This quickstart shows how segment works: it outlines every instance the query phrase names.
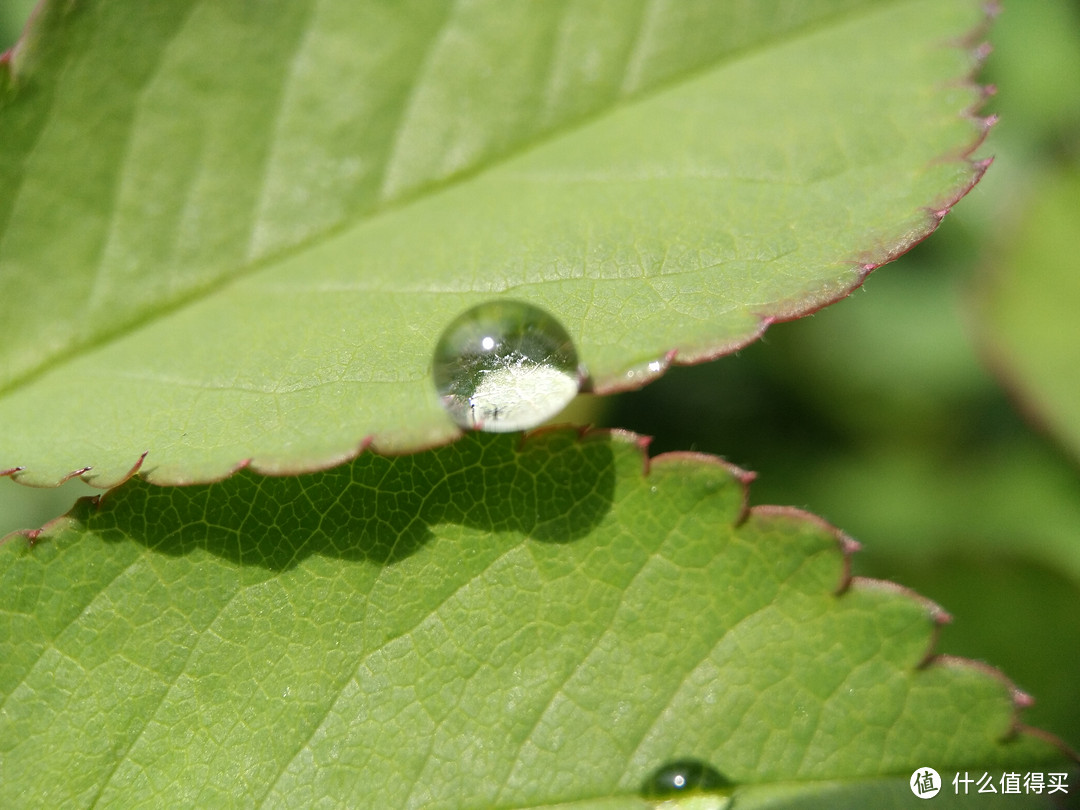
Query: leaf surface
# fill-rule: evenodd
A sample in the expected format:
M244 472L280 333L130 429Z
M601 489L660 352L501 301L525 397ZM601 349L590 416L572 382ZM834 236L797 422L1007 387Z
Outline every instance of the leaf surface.
M100 487L122 480L147 450L143 473L164 484L214 479L249 461L259 470L293 472L337 464L370 440L383 451L412 451L456 436L432 389L429 359L442 328L467 306L501 296L530 300L554 313L569 330L598 390L640 385L674 358L687 362L729 351L753 339L771 320L801 315L848 293L868 271L932 231L941 213L976 180L983 166L964 158L981 138L984 123L964 116L981 98L968 78L979 59L968 36L983 22L982 4L968 0L772 3L441 3L267 2L253 7L192 0L169 4L45 2L8 60L0 124L0 316L6 331L0 350L0 472L14 468L23 483L52 484L76 470Z
M848 807L879 793L898 802L915 767L966 770L1062 769L1062 756L1049 742L1018 729L1015 689L982 664L930 657L941 610L899 587L847 577L849 541L814 516L781 507L745 509L745 475L711 457L680 453L659 457L648 467L634 437L559 430L527 437L476 435L440 449L393 459L367 453L333 471L269 479L244 471L218 484L163 489L134 478L96 504L88 499L40 535L13 535L0 546L0 804L33 794L54 804L427 807L642 806L638 793L653 770L676 759L699 758L735 783L738 799L774 807L815 798Z

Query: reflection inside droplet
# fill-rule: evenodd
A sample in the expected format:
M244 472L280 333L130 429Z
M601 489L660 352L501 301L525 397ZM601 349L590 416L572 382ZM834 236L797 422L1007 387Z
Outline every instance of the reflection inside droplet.
M446 328L436 347L433 366L434 383L444 406L459 427L494 432L508 432L533 428L554 416L566 406L578 392L582 375L573 343L563 326L543 309L520 301L500 300L479 305L466 311Z
M642 795L647 798L669 797L678 794L697 792L721 791L734 786L732 782L710 766L697 760L687 759L671 762L661 767L648 778L642 789Z

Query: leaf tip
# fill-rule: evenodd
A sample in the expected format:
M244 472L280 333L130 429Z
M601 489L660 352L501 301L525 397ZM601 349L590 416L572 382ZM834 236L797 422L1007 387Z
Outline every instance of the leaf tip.
M976 62L980 65L986 61L993 51L993 47L991 43L984 41L978 44L974 47L972 52Z
M987 132L999 122L999 116L996 112L985 116L975 116L976 124L982 128L982 135L984 139ZM978 166L981 161L972 161L974 166Z
M72 471L65 475L60 479L59 484L62 484L75 478L81 478L93 469L93 465L88 465Z
M121 485L139 473L147 456L150 451L146 450L139 456L128 470L116 479L99 482L99 476L87 476L80 473L80 476L84 482L91 486L107 490L112 489ZM83 473L87 472L93 469L91 466L84 469Z
M0 545L20 539L25 539L28 550L32 550L38 544L54 535L60 530L73 522L73 514L76 506L73 506L68 512L47 522L37 529L27 529L17 530L0 537ZM89 500L96 501L98 496L91 498L80 498L79 501Z
M839 529L833 528L841 552L843 561L840 581L833 595L840 596L850 588L852 580L852 559L855 553L861 551L863 545Z
M862 547L861 543L848 535L842 534L840 538L841 550L846 554L850 555L861 551Z
M642 455L643 461L643 474L648 475L650 467L650 463L649 448L653 440L651 436L642 435L619 429L611 431L635 445L638 451Z
M1016 706L1022 709L1028 708L1034 705L1036 701L1031 695L1016 687L1013 688L1013 699Z

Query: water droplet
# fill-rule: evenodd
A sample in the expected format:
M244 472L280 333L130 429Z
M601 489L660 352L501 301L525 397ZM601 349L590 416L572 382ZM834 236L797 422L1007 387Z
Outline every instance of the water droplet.
M436 347L433 368L435 386L450 416L460 427L493 432L508 432L530 429L553 417L567 405L578 392L582 375L573 343L562 325L552 316L536 306L519 301L499 300L478 305L464 312L447 327Z
M668 363L666 359L658 360L649 361L628 369L625 373L626 379L630 381L639 381L643 383L654 378L663 372Z
M672 762L661 767L649 777L642 789L643 796L647 798L669 797L677 794L716 791L734 787L733 783L711 767L697 760L686 759Z

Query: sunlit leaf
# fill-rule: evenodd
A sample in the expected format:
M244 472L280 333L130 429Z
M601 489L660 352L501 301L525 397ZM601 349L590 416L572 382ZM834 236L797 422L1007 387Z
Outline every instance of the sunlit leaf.
M506 295L539 304L563 321L599 390L639 385L674 358L686 362L733 350L756 337L770 321L806 313L848 293L868 271L926 235L982 170L966 157L982 136L984 123L966 116L982 98L970 80L984 9L975 0L829 1L790 3L359 3L83 2L46 2L9 60L0 117L0 281L0 471L18 467L23 482L52 484L77 469L100 487L123 479L145 451L144 474L161 483L213 479L249 460L261 470L306 471L347 459L369 439L381 450L410 451L451 439L458 431L441 409L429 377L432 352L443 326L472 304Z

